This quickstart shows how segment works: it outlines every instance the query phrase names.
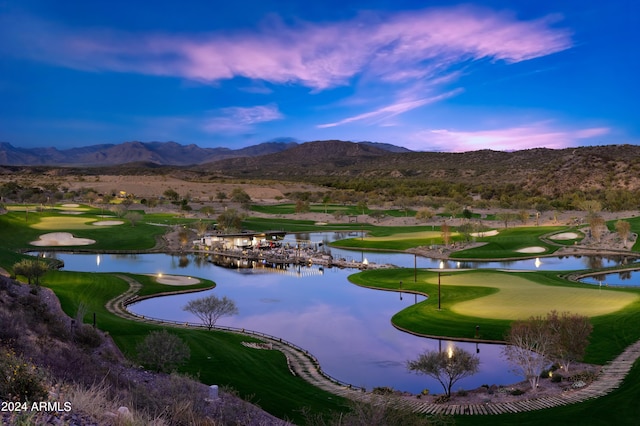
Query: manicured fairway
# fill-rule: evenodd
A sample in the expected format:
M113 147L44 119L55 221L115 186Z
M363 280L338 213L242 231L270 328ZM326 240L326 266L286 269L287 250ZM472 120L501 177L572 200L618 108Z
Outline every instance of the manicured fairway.
M377 236L369 236L364 238L365 241L389 241L404 240L427 239L433 239L441 237L441 231L423 231L421 232L397 233L397 234L375 237Z
M89 229L95 228L90 224L98 219L85 217L68 217L55 215L51 217L42 217L38 223L31 225L32 228L40 230L66 230Z
M440 280L443 288L454 286L460 287L467 286L486 287L497 288L498 292L475 299L460 302L451 306L451 310L458 314L482 318L510 319L525 319L531 316L544 315L553 310L560 312L569 311L591 317L608 314L623 308L637 299L638 295L631 293L595 288L579 288L543 285L527 279L521 275L516 275L500 272L486 272L482 273L450 275ZM434 284L434 278L429 281Z

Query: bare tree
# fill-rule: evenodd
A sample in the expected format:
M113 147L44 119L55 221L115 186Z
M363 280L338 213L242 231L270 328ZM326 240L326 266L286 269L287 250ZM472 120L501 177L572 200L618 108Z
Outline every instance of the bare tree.
M170 372L174 371L190 357L190 350L187 344L179 337L164 330L160 331L152 331L136 347L139 361L153 369L160 372Z
M416 372L418 374L425 374L438 380L443 387L447 396L451 396L451 389L455 383L464 378L477 373L479 369L479 358L476 356L458 347L454 347L447 352L431 351L426 351L415 360L406 362L408 370Z
M217 217L218 228L225 231L232 231L239 230L242 226L242 220L244 219L244 215L240 214L237 210L233 209L226 210Z
M234 301L225 296L221 299L214 295L213 295L189 301L183 308L184 311L190 312L197 316L210 331L213 328L218 319L223 316L228 316L238 314L238 310Z
M451 230L449 225L445 222L443 222L441 226L441 234L444 244L447 245L450 243L451 237Z
M118 217L122 217L126 214L128 210L126 206L122 204L118 204L116 205L111 207L110 210Z
M532 390L536 390L540 377L541 371L550 364L551 360L552 351L555 344L555 338L548 325L547 321L543 317L532 317L527 320L513 322L506 337L507 346L504 348L503 352L508 361L515 367L515 371L525 377L530 383Z
M616 232L619 234L620 238L622 238L624 245L625 249L626 248L628 240L630 233L630 229L631 227L629 222L627 221L622 220L618 220L615 225Z
M589 223L592 237L599 243L605 230L606 226L604 219L600 215L594 214L589 214L588 219Z
M198 237L203 237L206 233L209 227L209 223L207 222L200 221L194 224Z
M530 216L529 212L525 210L521 210L518 212L518 216L522 224L525 225L527 224Z
M421 222L426 222L432 218L433 218L434 214L434 213L431 209L427 208L419 209L416 213L416 220L423 221Z
M141 214L137 212L129 211L131 212L127 212L124 216L125 219L129 220L129 221L133 227L134 226L142 219L142 214Z
M504 227L508 229L508 226L509 222L513 221L517 215L513 213L509 212L501 212L496 214L496 219L501 221L504 222Z
M582 360L589 342L589 337L592 331L593 327L588 317L582 315L565 312L560 315L554 310L547 315L548 326L555 337L551 352L552 357L561 365L564 371L568 372L571 362Z

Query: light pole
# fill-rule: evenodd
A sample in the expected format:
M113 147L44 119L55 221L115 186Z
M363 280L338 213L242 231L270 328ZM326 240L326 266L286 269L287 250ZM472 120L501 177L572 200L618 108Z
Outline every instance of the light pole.
M441 273L439 270L438 275L438 310L441 310Z

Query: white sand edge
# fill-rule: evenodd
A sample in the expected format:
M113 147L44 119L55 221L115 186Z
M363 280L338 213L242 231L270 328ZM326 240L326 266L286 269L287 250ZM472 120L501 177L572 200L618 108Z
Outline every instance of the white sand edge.
M39 240L30 242L31 245L38 246L65 246L88 245L93 244L97 241L83 238L75 238L71 233L63 232L56 232L41 235Z

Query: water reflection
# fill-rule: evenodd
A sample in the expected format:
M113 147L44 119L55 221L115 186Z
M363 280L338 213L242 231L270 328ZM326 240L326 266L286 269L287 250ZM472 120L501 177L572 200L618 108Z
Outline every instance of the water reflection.
M416 393L426 388L433 392L442 393L441 385L432 379L409 373L404 364L426 350L446 350L454 343L435 339L425 339L398 331L390 323L390 318L401 309L425 299L421 296L400 292L373 291L350 284L347 278L354 270L300 266L274 268L262 264L260 268L244 269L231 265L226 268L216 266L196 256L173 256L161 254L127 255L82 255L58 254L58 258L64 261L66 270L97 272L121 272L188 275L210 279L218 283L212 294L233 298L239 307L240 315L221 319L220 324L259 331L281 337L307 349L316 356L327 373L343 381L368 388L385 386ZM591 259L570 257L544 258L505 262L471 262L434 260L401 253L366 252L366 258L371 262L393 264L406 267L456 269L484 267L518 269L584 269ZM480 355L480 373L460 382L459 388L474 388L484 384L508 384L522 380L510 372L510 367L500 356L502 346L470 343L455 343L468 351ZM190 300L206 294L198 293L151 299L132 306L133 311L142 315L178 321L198 322L197 318L181 309ZM329 248L327 242L351 236L322 233L286 237L289 242L312 241L333 255L358 260L365 258L365 253ZM603 265L619 261L602 258L596 261Z
M620 272L605 274L599 274L581 279L580 281L587 284L593 284L601 286L621 286L636 287L640 286L640 271L634 271L626 270Z

